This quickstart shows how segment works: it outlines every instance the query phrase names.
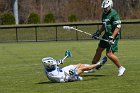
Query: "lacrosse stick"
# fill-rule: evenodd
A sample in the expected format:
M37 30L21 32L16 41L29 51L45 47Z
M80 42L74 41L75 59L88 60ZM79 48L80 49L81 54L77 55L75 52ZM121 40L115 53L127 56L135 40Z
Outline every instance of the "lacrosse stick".
M71 50L67 50L65 53L65 57L62 59L62 63L66 58L72 57L72 55L70 51Z
M75 28L70 26L63 26L63 29L69 30L73 30L86 34L90 36L91 36L93 35L89 33ZM98 39L98 40L102 40L106 42L110 43L109 40L104 39L99 37L94 37Z

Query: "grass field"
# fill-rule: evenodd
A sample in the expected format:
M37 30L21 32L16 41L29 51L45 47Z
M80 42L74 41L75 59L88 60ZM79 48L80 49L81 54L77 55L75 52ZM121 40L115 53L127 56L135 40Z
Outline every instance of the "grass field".
M121 40L119 46L119 51L117 54L122 64L126 67L126 71L125 75L121 77L117 77L117 69L113 63L109 60L108 61L105 65L103 69L98 71L94 73L82 74L82 75L84 79L83 81L72 82L66 83L51 83L46 77L43 71L43 67L41 63L41 60L43 57L50 56L57 59L63 58L65 50L70 49L72 53L73 57L71 58L66 59L64 66L71 64L82 63L91 63L92 58L95 52L98 42L99 41L84 41L50 42L37 42L39 43L34 42L10 43L0 43L0 93L139 93L140 89L140 66L139 68L140 62L140 40Z

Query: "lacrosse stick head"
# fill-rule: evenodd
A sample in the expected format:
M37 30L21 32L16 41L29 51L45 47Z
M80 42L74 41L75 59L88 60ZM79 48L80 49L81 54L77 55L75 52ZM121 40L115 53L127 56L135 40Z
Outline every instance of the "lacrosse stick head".
M73 29L73 27L67 26L63 26L63 29L69 30Z
M72 57L71 51L70 50L66 50L65 55L66 56L68 57L66 58Z

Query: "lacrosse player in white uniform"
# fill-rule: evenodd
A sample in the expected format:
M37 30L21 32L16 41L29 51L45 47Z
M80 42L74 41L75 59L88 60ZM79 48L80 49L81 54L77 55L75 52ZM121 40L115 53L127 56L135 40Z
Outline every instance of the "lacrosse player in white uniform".
M47 76L50 81L55 82L61 83L64 82L79 81L84 79L80 76L79 75L85 71L91 70L92 69L98 66L100 66L104 64L107 60L107 59L106 55L102 60L95 64L90 65L88 64L79 64L66 66L62 68L59 67L59 65L64 63L64 59L69 57L71 56L70 51L66 51L66 55L65 53L66 56L61 60L56 60L51 57L47 57L42 59L42 62L44 66L46 76Z

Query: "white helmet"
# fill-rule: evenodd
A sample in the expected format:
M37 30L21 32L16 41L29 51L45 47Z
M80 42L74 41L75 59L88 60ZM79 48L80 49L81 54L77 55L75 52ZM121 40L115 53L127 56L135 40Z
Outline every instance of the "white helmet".
M102 5L101 7L104 8L106 8L110 6L111 9L113 6L113 1L111 0L103 0Z
M50 57L45 57L47 58L43 58L42 61L45 68L49 70L55 69L57 64L56 60Z

